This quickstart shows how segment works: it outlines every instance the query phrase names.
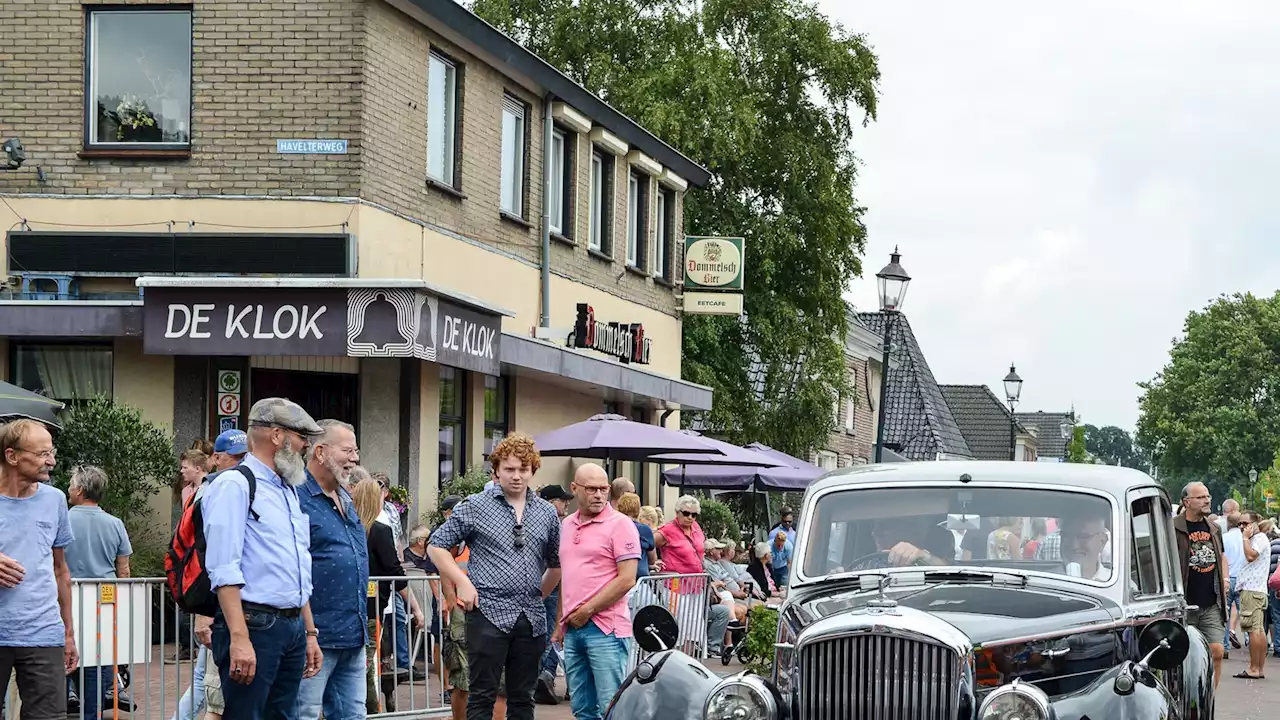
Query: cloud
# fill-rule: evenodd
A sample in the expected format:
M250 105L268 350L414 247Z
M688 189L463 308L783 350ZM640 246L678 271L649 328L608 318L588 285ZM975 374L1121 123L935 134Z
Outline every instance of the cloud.
M1132 428L1137 414L1138 382L1153 377L1166 362L1170 340L1179 333L1186 314L1226 291L1274 292L1280 272L1280 219L1272 208L1280 170L1280 83L1279 6L1264 3L1084 2L1058 6L1009 2L819 0L820 8L852 31L864 33L881 58L882 90L879 120L855 136L854 148L863 162L856 196L868 209L867 277L854 280L848 296L861 308L876 308L873 275L896 244L913 279L905 307L935 374L941 382L997 384L1013 360L1024 378L1023 409L1065 410L1074 405L1087 421Z

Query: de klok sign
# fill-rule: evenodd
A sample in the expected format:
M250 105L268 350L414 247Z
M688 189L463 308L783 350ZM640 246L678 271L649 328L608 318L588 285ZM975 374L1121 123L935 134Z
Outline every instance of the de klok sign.
M282 288L149 288L144 296L143 351L153 354L192 355L268 355L378 357L411 357L495 375L500 373L500 319L413 289L353 288L286 289Z
M577 315L573 333L570 337L568 343L571 347L594 350L618 359L625 363L650 364L651 340L645 336L643 324L637 323L626 324L615 322L604 322L596 320L594 310L588 303L578 303L577 308Z

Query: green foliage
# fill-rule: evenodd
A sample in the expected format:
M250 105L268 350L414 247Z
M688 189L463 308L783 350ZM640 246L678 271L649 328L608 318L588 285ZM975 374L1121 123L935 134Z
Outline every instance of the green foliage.
M118 517L130 528L146 524L149 498L169 485L177 470L172 433L143 419L139 410L103 395L77 404L67 412L64 427L56 439L58 458L53 474L54 485L66 491L74 467L82 465L100 466L108 476L107 493L101 505L105 511Z
M701 513L698 522L707 538L730 539L737 543L740 539L740 532L739 525L731 509L724 503L710 499L700 499Z
M1092 462L1086 449L1085 432L1085 427L1077 425L1073 428L1072 438L1067 446L1066 455L1066 462L1073 463L1088 463Z
M1134 446L1132 438L1128 432L1116 426L1107 426L1099 427L1089 424L1083 426L1085 433L1085 444L1088 453L1108 465L1116 465L1137 469L1145 469L1145 464Z
M1161 473L1194 479L1219 478L1237 487L1245 486L1249 469L1270 467L1280 443L1280 311L1280 294L1265 298L1240 293L1219 297L1201 311L1190 312L1184 326L1184 336L1174 340L1169 361L1154 379L1142 384L1137 436L1139 445L1150 450Z
M833 425L831 406L848 390L842 350L847 321L842 293L860 272L866 232L854 193L858 164L850 148L855 128L875 117L879 74L876 57L864 39L832 22L805 0L472 0L474 11L710 171L710 186L688 192L684 204L684 231L692 235L732 235L746 238L745 323L734 317L685 317L682 377L715 388L716 406L702 418L709 433L739 445L756 440L799 457L824 444Z
M456 475L444 484L439 499L441 501L451 495L457 495L465 498L483 491L485 485L493 478L488 465L478 465L470 468L463 475ZM422 516L422 523L434 529L445 521L441 510L438 506Z
M771 675L775 653L779 616L778 610L758 604L749 611L749 628L746 640L746 646L752 658L746 669L756 674L767 677Z
M778 522L778 511L787 505L797 512L802 503L804 493L796 492L776 492L762 493L744 492L742 493L726 493L719 496L720 500L730 508L741 529L748 531L758 528L763 531L770 529ZM766 500L769 506L766 510Z

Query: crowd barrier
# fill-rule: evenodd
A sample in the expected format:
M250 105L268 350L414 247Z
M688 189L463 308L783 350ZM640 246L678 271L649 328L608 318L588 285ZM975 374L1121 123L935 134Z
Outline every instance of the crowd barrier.
M708 574L657 574L638 579L630 599L632 615L642 607L656 605L663 607L675 617L679 631L675 648L695 658L704 659L708 656L708 617L711 587ZM646 654L638 644L634 642L628 670L633 669Z
M213 672L213 664L201 661L202 647L195 639L191 616L178 610L170 599L163 578L72 581L72 616L81 666L68 678L79 700L79 712L72 708L69 717L126 717L150 720L187 720L204 717L203 683L194 689L201 671ZM375 608L376 619L368 621L374 640L371 656L383 659L374 668L370 686L378 689L379 707L369 718L414 718L447 717L438 637L432 635L433 628L449 627L442 617L435 623L432 616L443 609L432 603L439 577L411 573L406 577L374 577L366 591ZM377 591L379 582L404 581L421 609L425 627L417 627L408 608L400 603L382 601ZM4 703L0 718L14 720L20 717L15 679L0 691Z

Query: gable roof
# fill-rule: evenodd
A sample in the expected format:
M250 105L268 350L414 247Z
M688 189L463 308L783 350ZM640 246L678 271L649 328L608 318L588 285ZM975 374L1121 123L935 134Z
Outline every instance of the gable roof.
M978 460L1011 460L1011 417L1008 409L986 385L939 385L941 392L974 458ZM1019 432L1025 432L1025 427L1018 423Z
M502 63L531 80L558 99L563 101L697 187L704 187L711 181L709 171L675 149L535 54L455 0L399 0L392 5L407 5L434 18Z
M967 459L973 456L929 367L905 315L897 313L892 324L891 357L898 365L890 368L885 414L885 442L904 445L900 454L914 461L937 459L938 452ZM858 320L875 334L883 336L886 316L879 312L857 313Z
M1015 413L1015 417L1025 426L1037 428L1037 456L1041 458L1064 458L1069 439L1062 437L1061 425L1065 424L1074 425L1075 419L1074 412L1050 412L1039 411L1028 413Z

